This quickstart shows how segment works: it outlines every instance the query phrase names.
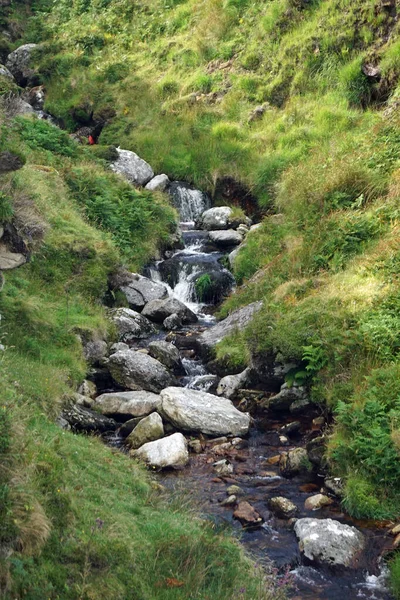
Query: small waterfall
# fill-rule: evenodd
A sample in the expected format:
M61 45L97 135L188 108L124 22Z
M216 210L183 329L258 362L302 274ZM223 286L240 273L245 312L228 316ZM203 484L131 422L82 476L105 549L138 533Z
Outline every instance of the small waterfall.
M184 182L172 182L169 187L168 191L172 198L173 203L179 212L181 221L185 223L194 222L204 211L210 207L211 203L210 198L203 192L193 188Z

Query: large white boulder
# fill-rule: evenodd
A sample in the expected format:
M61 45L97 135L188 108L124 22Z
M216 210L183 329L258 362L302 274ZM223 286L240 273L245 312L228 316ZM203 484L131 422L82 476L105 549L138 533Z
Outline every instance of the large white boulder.
M157 393L163 389L175 383L173 375L157 360L148 355L138 351L130 350L126 351L120 351L110 356L108 363L108 369L115 382L125 388L132 390L146 390Z
M154 177L154 173L150 165L135 153L131 151L118 148L117 150L119 155L118 160L111 164L111 169L115 172L120 174L131 184L139 186L144 186Z
M225 230L219 230L211 231L209 235L210 240L216 245L223 248L233 246L239 245L243 240L243 235L238 231L231 229Z
M105 415L120 415L136 417L144 417L157 410L161 407L161 400L159 395L143 390L137 391L119 392L105 393L99 396L93 401L92 406Z
M144 461L148 466L159 469L170 467L183 467L189 462L189 455L187 447L187 442L184 436L180 433L176 433L167 437L154 441L146 443L137 450L132 453L134 457Z
M294 529L299 542L300 551L310 560L319 563L335 566L342 566L349 567L356 566L356 560L363 549L365 545L365 540L363 535L355 528L331 519L320 519L305 518L297 520Z
M34 74L34 70L32 64L32 53L37 48L37 44L26 44L19 47L8 55L6 63L6 67L11 73L19 85L24 86L28 83Z
M187 388L170 387L161 391L161 412L176 427L185 431L198 432L217 436L229 434L237 436L246 435L250 425L250 417L247 413L243 413L236 409L230 400L197 390L191 390Z
M209 231L214 230L219 230L228 229L230 226L231 218L233 215L233 211L230 207L224 206L226 207L217 207L211 208L203 212L201 216L197 222L197 226L201 228Z
M154 177L146 184L145 189L152 191L165 191L169 184L170 184L170 180L166 174L161 174Z

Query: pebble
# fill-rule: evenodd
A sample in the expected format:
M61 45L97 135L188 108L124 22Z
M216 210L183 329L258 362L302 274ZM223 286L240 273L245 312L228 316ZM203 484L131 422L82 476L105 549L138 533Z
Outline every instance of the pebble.
M242 495L245 493L243 489L236 485L232 485L228 487L226 491L228 495Z
M237 497L234 495L230 495L229 497L221 501L221 506L228 506L236 504L237 500Z

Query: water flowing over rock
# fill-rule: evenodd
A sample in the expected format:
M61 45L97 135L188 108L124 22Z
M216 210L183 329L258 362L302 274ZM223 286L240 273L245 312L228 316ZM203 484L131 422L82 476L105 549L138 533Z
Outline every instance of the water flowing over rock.
M175 298L170 298L163 300L154 300L148 303L144 308L141 314L158 323L162 323L166 318L174 314L178 315L183 324L192 323L196 323L198 319L196 315L182 302Z
M297 520L294 529L299 542L299 547L302 553L310 560L319 563L335 566L342 566L349 567L354 566L359 553L363 550L365 543L364 536L355 528L331 519L324 519L320 520L307 518Z
M153 300L162 299L168 295L167 288L161 283L155 282L148 278L135 273L133 273L126 277L125 282L119 288L125 296L131 309L141 311L147 303Z
M109 358L108 367L111 375L116 382L123 387L132 390L147 390L156 393L169 386L174 384L175 380L171 373L158 361L150 356L138 351L128 350L130 351L121 351L114 354Z
M169 186L168 191L172 199L174 205L178 211L182 222L194 222L210 205L210 198L203 192L193 188L187 183L179 181L174 181Z
M145 339L157 332L155 326L144 316L130 309L124 308L119 308L112 312L112 319L118 330L120 342L129 342L138 339Z
M242 413L236 409L230 400L212 395L208 393L185 388L169 387L161 392L162 414L176 427L185 431L199 432L216 436L230 434L237 436L246 435L250 425L250 418L248 414Z
M161 439L164 435L164 429L161 417L157 413L153 413L142 419L128 436L125 442L133 449L138 449L146 443Z
M189 460L189 455L187 447L187 442L184 436L180 433L176 433L167 437L151 442L146 443L138 450L134 451L131 455L143 461L149 466L158 469L173 467L177 468L185 466Z
M154 177L146 184L145 189L152 191L165 191L169 184L170 184L170 180L166 174L161 174Z
M236 331L244 328L250 323L254 316L262 307L262 302L255 302L234 311L231 315L214 326L209 328L199 336L197 345L200 353L205 357L211 354L218 342L219 342Z
M35 72L32 67L32 53L37 48L37 44L25 44L16 49L7 57L6 66L20 86L24 87L35 76Z
M102 394L95 399L92 405L100 412L105 415L114 415L138 417L144 417L155 411L159 410L161 406L161 400L159 395L146 391L131 391L127 392L114 392Z
M133 151L117 149L119 157L117 161L111 164L111 169L115 172L120 174L130 183L134 185L143 186L147 184L154 176L154 173L150 165L135 153Z

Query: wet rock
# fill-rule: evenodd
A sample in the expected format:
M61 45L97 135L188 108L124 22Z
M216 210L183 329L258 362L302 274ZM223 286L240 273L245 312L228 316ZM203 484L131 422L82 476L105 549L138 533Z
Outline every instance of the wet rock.
M180 181L173 181L168 188L168 192L171 196L172 202L180 214L181 221L186 222L191 222L196 220L210 205L211 201L207 194L199 190L195 189L187 183Z
M148 302L165 298L169 295L167 289L162 283L154 282L148 278L135 273L126 275L124 282L119 288L126 298L131 309L141 311Z
M223 396L229 399L233 398L237 394L238 390L244 387L249 382L250 376L250 369L246 368L243 372L236 375L229 375L221 379L218 385L217 390L217 396Z
M182 327L182 321L180 317L175 313L166 318L163 322L163 327L167 330L172 331L183 328Z
M213 270L211 270L206 273L199 273L193 276L193 291L191 296L191 300L197 302L209 304L217 304L223 300L231 291L235 283L235 280L232 274L227 270L221 267L215 268L220 263L214 263ZM197 281L206 274L208 277L207 285L199 290L196 286Z
M285 518L290 518L294 516L298 509L296 505L288 499L283 497L274 497L270 499L268 504L270 508L277 516Z
M115 353L109 358L108 367L109 371L115 382L125 388L132 390L145 390L157 393L169 386L174 384L175 380L172 374L160 362L148 355L135 351L130 350Z
M72 430L80 432L93 433L103 433L116 430L117 424L114 420L109 418L81 405L75 404L64 408L60 417L68 422Z
M118 342L111 345L109 355L110 353L110 355L120 351L129 350L129 345L123 342Z
M312 424L313 428L317 429L321 429L324 426L325 422L325 418L323 417L317 417L313 419Z
M137 339L144 339L149 337L157 332L157 330L154 325L143 315L133 310L126 308L119 308L112 311L112 319L116 326L118 331L120 341L125 342L131 342Z
M35 79L35 72L32 65L32 53L37 48L37 44L25 44L13 51L7 58L6 67L11 73L19 85L24 87Z
M210 239L216 246L225 248L228 247L238 245L243 241L243 235L237 231L231 229L226 230L216 231L210 232L209 237Z
M228 487L226 491L228 495L233 495L237 496L244 495L245 492L244 491L241 487L236 485L232 485Z
M237 498L235 495L231 495L225 499L222 500L220 504L222 506L231 506L236 504L237 502Z
M167 437L151 442L145 444L137 450L131 453L131 455L145 462L149 466L158 469L170 467L178 468L186 465L189 460L189 456L186 440L181 433L175 433Z
M154 177L146 184L145 189L152 191L165 191L168 186L170 182L169 177L165 174L161 174Z
M243 329L251 322L254 316L262 307L262 302L255 302L235 311L228 317L212 327L209 328L198 337L197 344L198 349L202 356L206 358L213 352L218 342L219 342L236 331Z
M169 387L161 392L162 411L166 418L175 426L186 431L200 432L210 435L219 435L230 434L238 436L247 434L250 424L250 418L248 414L242 413L236 409L230 400L212 395L208 393L185 388Z
M281 387L281 389L279 393L269 398L268 405L269 410L284 411L288 410L293 403L298 400L302 400L307 398L307 393L304 387L296 385L290 386L285 382Z
M240 224L251 225L251 220L244 216L236 216L232 208L226 206L224 207L216 207L206 210L196 222L196 227L200 229L211 231L224 230L232 228L232 229L236 229Z
M216 375L209 374L207 375L198 376L188 385L188 389L198 390L199 391L212 393L216 390L219 379Z
M233 514L234 518L240 520L243 525L257 525L261 524L263 519L257 511L246 501L241 501Z
M23 265L27 262L27 258L23 254L10 251L6 245L0 242L0 270L11 270L19 267Z
M181 371L182 367L179 350L171 343L163 341L156 341L150 343L148 347L150 356L158 360L168 368L177 371Z
M159 410L161 406L161 400L159 395L146 391L115 392L102 394L95 399L93 405L98 411L105 415L114 415L140 417L144 417L155 411Z
M306 499L305 504L305 509L313 511L318 510L333 503L333 500L327 496L322 494L317 494Z
M119 436L124 438L128 437L130 433L131 433L144 417L136 417L131 419L130 419L124 423L118 428L117 433Z
M246 244L244 243L240 244L240 245L230 252L228 256L229 264L232 270L234 268L236 259L240 251L240 250L244 248Z
M322 466L327 461L324 461L324 457L326 450L326 439L324 436L320 436L308 442L306 447L307 451L308 458L310 462L318 466Z
M292 477L299 474L308 472L310 468L310 464L307 455L307 451L303 448L296 448L281 455L279 463L280 470L282 475L286 477Z
M365 545L364 536L355 528L331 519L319 519L306 518L297 520L295 525L294 530L299 541L299 548L306 558L314 562L334 566L354 567L358 557Z
M126 439L126 443L133 449L137 449L145 444L159 439L164 436L164 429L161 417L155 412L154 412L141 420L132 432L128 436Z
M201 440L195 439L197 440L192 440L188 442L188 446L190 450L197 454L199 454L201 453L203 449L202 444L200 441Z
M232 474L234 470L232 463L228 460L227 459L223 459L223 460L218 461L213 464L213 468L218 475L222 476L226 476Z
M197 316L184 304L175 298L168 298L164 300L154 300L146 304L142 312L142 315L157 323L161 323L168 317L175 314L180 318L183 324L192 324L197 322Z
M142 159L134 152L117 148L118 154L119 155L118 160L111 164L111 169L116 173L120 174L130 183L134 185L143 186L147 184L154 176L154 173L149 164Z
M102 366L103 362L107 355L108 349L107 343L103 340L91 340L83 345L83 354L85 359L89 365L94 366Z
M283 426L278 430L281 434L290 436L294 435L298 433L301 427L301 423L298 421L293 421Z
M300 398L292 403L289 408L290 413L294 415L307 413L306 412L311 408L312 408L312 402L308 399L310 398Z
M324 485L327 490L334 495L340 498L344 496L344 483L342 479L340 478L331 477L327 477L324 481Z

